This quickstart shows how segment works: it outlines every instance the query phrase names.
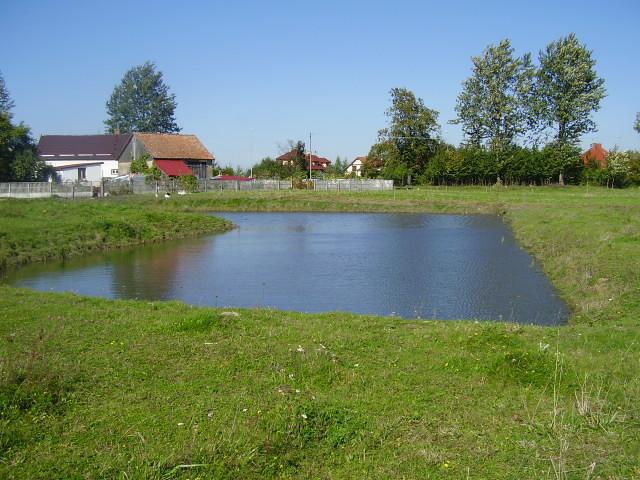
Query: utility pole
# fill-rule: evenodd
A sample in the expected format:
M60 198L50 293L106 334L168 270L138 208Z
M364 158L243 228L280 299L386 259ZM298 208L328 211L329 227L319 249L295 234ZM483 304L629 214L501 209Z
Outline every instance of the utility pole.
M312 174L312 161L311 159L312 153L311 142L312 134L310 131L309 136L309 179L311 182Z

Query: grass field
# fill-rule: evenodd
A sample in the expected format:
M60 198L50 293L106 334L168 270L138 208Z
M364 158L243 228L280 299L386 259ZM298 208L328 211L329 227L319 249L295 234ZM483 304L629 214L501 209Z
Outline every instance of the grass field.
M640 190L525 188L431 188L418 190L372 193L274 192L202 194L162 201L143 197L64 205L95 212L136 225L136 216L159 215L177 226L164 237L185 234L177 225L199 225L190 231L213 231L227 227L196 212L215 210L261 210L491 212L505 216L521 243L534 254L574 311L569 326L551 328L468 321L413 321L339 313L303 314L261 310L195 308L176 302L111 301L0 286L0 478L504 478L607 479L640 478ZM58 220L49 255L24 253L45 242L42 227L52 223L36 213L58 206L54 201L1 202L0 246L12 256L36 260L53 257L68 236L76 243L70 254L102 247L87 247L67 219ZM136 243L162 239L160 234L140 228ZM5 221L6 211L24 212L12 221ZM114 247L134 242L103 242Z

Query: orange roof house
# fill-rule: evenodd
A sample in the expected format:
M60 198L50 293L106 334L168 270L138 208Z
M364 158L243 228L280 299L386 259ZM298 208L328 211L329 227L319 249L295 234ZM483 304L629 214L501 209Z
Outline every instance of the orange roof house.
M596 143L591 145L590 149L583 153L581 157L585 165L588 165L592 163L596 163L602 168L607 168L608 165L607 158L609 152L603 148L602 144Z
M149 156L149 164L154 161L163 173L169 176L175 176L192 174L201 179L211 177L215 158L200 141L195 135L156 133L134 133L132 142L127 148L128 152L120 160L120 169L122 173L129 173L131 161L145 153Z

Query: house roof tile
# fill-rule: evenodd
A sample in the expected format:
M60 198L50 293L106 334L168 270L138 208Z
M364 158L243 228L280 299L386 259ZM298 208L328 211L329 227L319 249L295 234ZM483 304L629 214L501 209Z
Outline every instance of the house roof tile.
M215 158L206 148L195 135L170 134L152 133L136 133L135 136L145 145L151 156L157 159L211 160Z
M132 138L132 134L123 134L119 135L45 135L41 136L38 144L38 153L45 160L53 161L58 160L72 161L81 160L117 160L126 146Z

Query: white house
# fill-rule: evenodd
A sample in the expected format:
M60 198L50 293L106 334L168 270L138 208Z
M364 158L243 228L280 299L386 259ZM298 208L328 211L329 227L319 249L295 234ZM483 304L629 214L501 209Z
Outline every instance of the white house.
M66 165L62 164L53 167L56 174L57 181L62 182L69 182L74 181L81 182L85 181L92 182L100 182L103 178L103 174L104 162L95 162L93 163L71 164Z
M40 137L38 148L38 155L48 165L52 166L56 172L58 181L99 181L105 178L112 178L119 175L119 160L132 138L131 134L121 135L44 135Z
M365 156L359 156L354 159L347 167L344 171L348 174L354 174L359 177L362 176L362 169L365 161L367 157Z

